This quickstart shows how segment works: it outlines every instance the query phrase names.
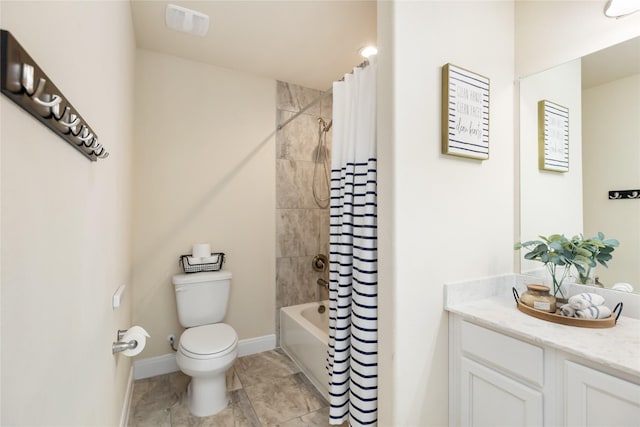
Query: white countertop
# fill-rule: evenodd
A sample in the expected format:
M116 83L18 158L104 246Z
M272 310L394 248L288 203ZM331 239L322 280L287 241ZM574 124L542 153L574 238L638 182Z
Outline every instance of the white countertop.
M524 286L519 278L514 279L501 276L497 283L487 283L488 279L462 284L445 285L445 309L479 325L545 346L551 347L640 378L640 320L624 316L624 309L615 327L599 329L562 325L535 318L519 311L508 286L511 281L518 288ZM488 284L490 289L487 293L479 290ZM474 289L469 293L467 285ZM461 296L460 289L465 289Z

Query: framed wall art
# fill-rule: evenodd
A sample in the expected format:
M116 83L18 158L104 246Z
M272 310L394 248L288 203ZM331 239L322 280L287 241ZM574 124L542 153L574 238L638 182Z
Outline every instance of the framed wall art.
M442 69L442 153L445 154L484 160L489 159L489 78L480 75L451 64L445 64Z
M547 100L542 100L538 102L538 130L539 152L539 169L560 172L569 172L569 109Z

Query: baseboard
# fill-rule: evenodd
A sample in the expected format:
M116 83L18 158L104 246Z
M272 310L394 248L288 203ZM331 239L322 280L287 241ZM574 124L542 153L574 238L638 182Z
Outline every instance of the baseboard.
M137 360L133 362L134 374L134 380L138 380L179 371L179 368L176 362L175 352L163 355Z
M179 371L175 357L175 353L171 353L163 355L134 361L133 366L133 379L136 380L147 378ZM238 343L238 353L239 357L275 349L276 338L274 334L259 337L241 340Z
M238 353L239 357L259 353L265 351L272 350L276 348L276 337L274 333L270 335L266 335L264 336L241 340L238 343Z
M129 416L133 390L133 384L134 380L133 377L134 369L132 364L129 374L127 382L127 386L125 394L123 401L123 405L121 415L120 423L120 427L127 427L128 425Z

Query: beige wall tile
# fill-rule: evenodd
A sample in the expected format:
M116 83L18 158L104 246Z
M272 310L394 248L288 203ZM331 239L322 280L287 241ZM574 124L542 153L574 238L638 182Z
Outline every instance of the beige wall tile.
M319 224L319 230L318 253L326 254L328 257L329 253L330 213L330 209L321 209L318 214Z
M278 81L277 92L277 108L283 110L294 112L297 112L304 108L317 98L322 92L318 90L306 88L297 85L284 82ZM320 113L320 103L318 103L305 112L308 114L318 116Z
M282 159L276 159L276 205L278 209L302 209L300 208L312 209L317 208L313 195L312 190L314 167L314 162Z
M290 122L278 132L276 137L277 143L277 157L286 159L311 161L315 160L315 148L318 143L318 115L302 114ZM294 114L283 110L279 110L280 124L292 116Z
M278 231L276 242L276 257L282 257L312 255L316 252L317 248L318 230L317 209L278 209L276 215L276 227Z
M276 337L279 342L279 307L295 305L317 300L319 291L322 299L328 298L327 291L317 287L316 280L324 275L313 270L311 266L311 259L318 253L328 254L329 244L329 210L320 208L313 197L314 173L316 180L316 192L320 198L329 198L330 174L331 162L330 158L331 138L332 134L330 130L323 141L324 148L320 153L320 162L316 163L319 141L319 127L318 118L321 112L326 123L331 120L332 97L329 96L291 122L276 135L276 204L277 208L276 223L276 257ZM322 93L321 92L278 81L277 92L278 123L282 123Z
M305 256L303 257L294 257L278 258L277 263L277 289L276 308L285 307L315 301L317 297L317 286L316 281L321 275L313 270L311 266L313 256Z

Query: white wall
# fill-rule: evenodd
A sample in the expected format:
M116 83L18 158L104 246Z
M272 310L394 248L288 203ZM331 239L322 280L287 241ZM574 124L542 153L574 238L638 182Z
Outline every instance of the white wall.
M607 238L618 238L622 245L616 249L610 268L598 267L596 275L600 277L600 281L609 287L618 282L625 282L633 284L637 292L640 290L640 205L637 200L607 200L608 190L637 189L640 181L640 92L640 74L632 76L587 89L583 93L583 126L584 214L585 234L590 237L602 230Z
M136 120L135 128L133 266L135 288L133 314L134 321L148 329L152 337L140 359L171 353L166 337L172 333L178 337L182 330L178 323L171 275L181 272L178 262L179 255L190 253L192 243L209 242L213 250L225 252L228 257L224 267L233 273L230 301L226 322L235 328L241 340L275 333L275 165L276 81L140 49L137 53L135 102Z
M575 60L520 80L520 188L521 196L520 205L521 237L523 241L539 239L539 235L563 234L569 238L583 232L582 203L582 151L581 60ZM568 108L569 112L569 171L562 173L539 169L538 114L538 104L539 100L548 100ZM522 260L522 271L528 271L543 266L538 262Z
M62 425L67 426L118 425L132 360L110 354L117 329L130 326L131 257L130 246L134 43L129 4L125 2L21 2L1 1L1 28L10 31L97 133L111 155L107 159L91 162L5 96L0 96L1 177L2 353L2 425ZM123 306L117 310L111 308L111 296L121 283L128 285Z
M443 283L513 271L514 184L514 55L513 51L514 11L512 2L410 2L379 3L380 77L378 155L380 170L379 204L380 280L379 286L380 322L379 351L379 421L385 426L448 425L448 322L442 306ZM490 160L482 161L442 155L440 142L441 94L441 66L450 62L490 78Z
M536 73L631 38L640 35L640 12L618 19L604 17L605 0L597 1L586 0L572 1L561 0L525 1L517 0L515 4L515 62L516 76L521 77Z

